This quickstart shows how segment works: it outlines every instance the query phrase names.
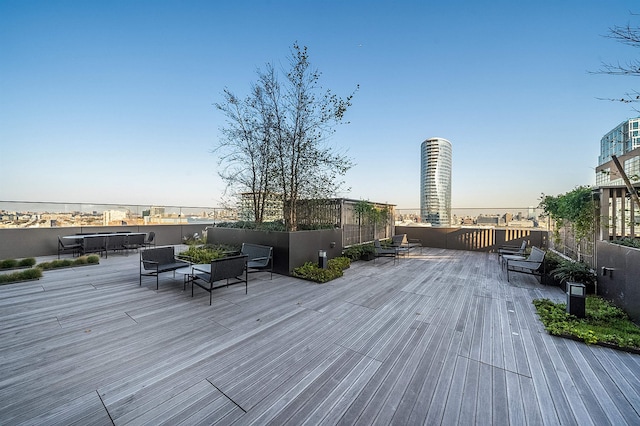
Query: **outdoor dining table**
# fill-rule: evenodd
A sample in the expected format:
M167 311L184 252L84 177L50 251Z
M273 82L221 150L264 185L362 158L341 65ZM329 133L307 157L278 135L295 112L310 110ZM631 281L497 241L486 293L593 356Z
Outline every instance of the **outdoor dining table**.
M143 241L139 241L139 247L142 247L147 234L142 232L115 232L113 233L93 233L79 234L63 236L62 239L67 240L72 240L81 245L80 252L84 254L92 252L99 252L102 257L103 251L106 257L109 250L115 250L113 251L129 249L125 245L127 240L122 237L140 236ZM119 237L121 240L115 240L113 247L108 243L110 237ZM95 244L94 239L102 239L102 244Z
M90 237L98 237L117 236L121 236L146 235L146 233L140 232L127 232L119 233L102 233L80 234L64 236L61 238L68 240L75 240L79 241L85 238Z

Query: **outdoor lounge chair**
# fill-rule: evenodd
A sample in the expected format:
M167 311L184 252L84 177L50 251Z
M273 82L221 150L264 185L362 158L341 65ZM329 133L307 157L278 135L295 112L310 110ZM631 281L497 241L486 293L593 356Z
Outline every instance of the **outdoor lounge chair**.
M154 246L154 248L156 244L155 241L155 232L151 231L147 234L147 237L144 242L144 247L149 247Z
M525 260L515 259L507 259L507 278L509 283L509 271L533 275L541 276L546 252L536 247L532 247L530 255Z
M137 250L144 246L145 242L145 234L134 234L132 235L127 235L123 246L126 251L131 250Z
M96 253L100 253L100 257L104 251L106 256L106 238L103 236L86 236L82 238L81 251L82 254Z
M219 288L235 284L245 283L245 294L248 293L247 255L238 255L211 260L209 272L203 270L199 270L197 265L193 267L192 284L192 298L194 294L194 284L209 292L210 296L210 306L212 303L212 296L213 290Z
M499 262L504 255L514 256L520 256L524 259L527 245L527 240L523 240L520 246L501 246L498 250L498 256Z
M374 247L375 253L374 262L379 257L393 257L395 265L397 259L398 253L398 249L393 247L389 248L383 248L378 238L374 242Z
M72 241L70 240L66 242L58 235L58 259L60 259L60 254L67 252L72 252L75 258L75 255L80 253L81 249L81 244L76 241Z
M407 240L407 234L398 234L393 236L392 237L392 241L391 246L398 249L398 254L404 253L405 254L409 254L411 250L418 248L422 249L422 245L420 240Z
M269 246L259 245L256 244L242 243L241 254L247 256L247 266L248 272L269 271L272 279L273 267L273 248Z
M109 250L111 250L114 252L126 250L125 249L126 240L127 236L122 234L116 234L112 235L106 235L106 247L105 251L106 257Z
M501 264L501 266L504 270L505 265L508 260L525 260L527 257L526 252L526 248L527 242L523 241L522 245L519 247L512 246L509 248L503 248L499 249L498 254L498 258ZM510 247L508 246L502 246L505 247Z
M142 284L142 276L156 276L156 290L159 290L159 281L158 277L160 273L172 271L175 278L175 270L181 268L190 266L190 263L176 258L174 247L163 247L144 250L140 251L140 287Z

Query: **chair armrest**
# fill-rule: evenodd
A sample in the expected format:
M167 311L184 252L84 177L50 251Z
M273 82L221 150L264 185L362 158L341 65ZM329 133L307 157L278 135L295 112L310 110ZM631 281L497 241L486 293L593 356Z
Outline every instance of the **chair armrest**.
M533 261L525 259L507 259L507 263L511 261L523 262L535 264L541 264L542 262L537 261Z
M193 261L193 257L191 256L186 255L182 255L178 253L175 257L174 259L178 261L186 261L191 264L195 263Z
M270 257L266 256L262 257L258 257L249 259L249 261L257 261L270 259Z

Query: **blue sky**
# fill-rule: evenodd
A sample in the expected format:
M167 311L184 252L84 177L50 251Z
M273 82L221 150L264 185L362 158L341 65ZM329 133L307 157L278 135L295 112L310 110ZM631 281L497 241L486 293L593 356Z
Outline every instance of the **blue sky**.
M225 87L242 96L267 62L285 66L293 42L307 46L313 66L322 72L321 84L344 97L360 85L346 118L351 124L340 126L329 142L352 158L356 165L345 177L347 188L340 196L395 204L400 208L419 208L420 143L428 137L444 137L453 143L453 207L536 207L541 193L557 195L580 185L594 185L600 137L620 122L640 114L627 104L598 100L634 91L634 78L592 74L604 63L627 63L638 51L602 36L614 25L640 25L638 1L400 1L40 1L0 1L0 200L174 205L219 207L225 186L217 176L218 160L212 152L225 119L214 107Z

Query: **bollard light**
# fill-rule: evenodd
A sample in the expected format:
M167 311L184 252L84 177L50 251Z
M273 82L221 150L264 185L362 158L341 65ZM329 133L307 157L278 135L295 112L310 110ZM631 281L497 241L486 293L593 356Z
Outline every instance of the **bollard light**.
M567 282L567 305L566 312L579 318L585 318L586 314L586 286L581 283Z
M318 255L318 267L322 269L326 269L327 265L327 254L325 250L319 250Z

